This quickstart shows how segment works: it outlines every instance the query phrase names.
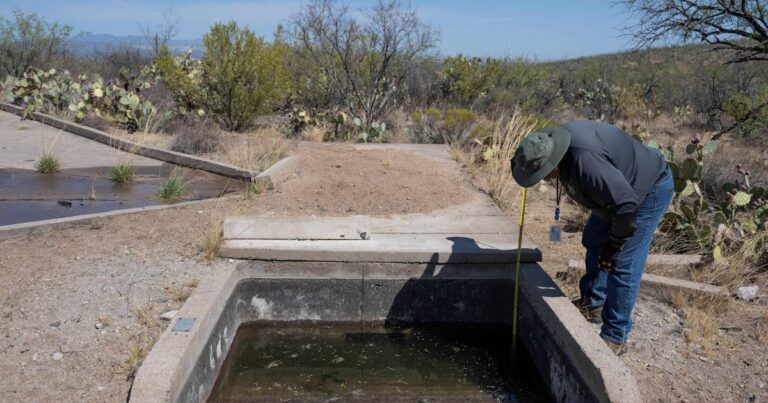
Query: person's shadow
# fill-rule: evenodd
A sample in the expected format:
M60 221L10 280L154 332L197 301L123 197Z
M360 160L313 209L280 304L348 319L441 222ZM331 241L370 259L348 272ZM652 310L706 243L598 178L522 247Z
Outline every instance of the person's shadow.
M535 371L526 370L523 376L513 375L515 366L511 353L515 259L504 259L513 262L491 263L475 263L489 260L481 257L492 253L516 255L517 250L501 250L494 248L482 248L474 239L466 237L449 237L453 243L450 257L441 259L438 253L433 254L419 277L405 280L394 298L385 321L385 327L395 332L404 328L416 328L437 346L459 346L489 354L463 363L468 369L469 380L480 387L488 383L489 365L495 365L503 385L494 396L501 401L517 401L510 392L517 394L532 390L541 393L539 381L529 379ZM447 360L457 359L450 351L442 351L438 348L433 352ZM536 250L523 249L522 253L540 253Z
M507 262L497 263L472 263L490 261L483 258L493 254L515 255L517 250L502 250L494 248L483 248L472 238L458 236L446 238L453 242L451 253L447 259L440 259L438 252L432 255L420 277L406 280L394 298L386 319L386 324L395 326L404 323L511 323L513 311L512 302L515 264ZM538 251L530 249L523 249L523 254L538 253Z

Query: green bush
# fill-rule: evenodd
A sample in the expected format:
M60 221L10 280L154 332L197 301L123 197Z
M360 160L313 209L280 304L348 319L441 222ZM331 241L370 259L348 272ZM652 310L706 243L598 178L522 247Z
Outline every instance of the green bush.
M53 59L64 53L64 46L72 31L72 27L68 25L61 25L57 22L53 23L48 22L34 13L27 13L16 8L12 11L13 19L7 19L0 15L0 80L9 75L15 77L20 77L30 66L49 66Z
M199 114L208 113L226 130L241 131L247 128L258 114L270 110L283 95L287 86L287 75L283 61L284 44L269 44L248 29L239 27L235 21L226 24L216 23L204 37L204 55L199 62L192 60L189 54L181 58L174 58L166 47L162 48L155 63L156 70L166 86L173 94L175 100L184 113L195 112Z
M506 109L513 109L517 108L526 111L541 113L554 104L559 97L558 82L555 77L554 70L551 66L520 60L505 63L491 94L491 101L499 103Z
M501 72L502 65L500 61L490 58L485 60L478 58L470 58L459 55L455 57L449 57L445 59L443 68L440 72L437 84L438 91L443 98L466 107L471 107L480 97L485 96L491 91Z

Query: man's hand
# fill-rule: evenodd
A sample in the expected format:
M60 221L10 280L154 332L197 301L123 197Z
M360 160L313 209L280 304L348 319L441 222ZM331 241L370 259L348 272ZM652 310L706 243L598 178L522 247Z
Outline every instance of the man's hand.
M600 253L598 257L598 268L605 271L610 272L616 270L618 257L621 250L621 245L616 245L609 241L606 241L603 245L601 249Z

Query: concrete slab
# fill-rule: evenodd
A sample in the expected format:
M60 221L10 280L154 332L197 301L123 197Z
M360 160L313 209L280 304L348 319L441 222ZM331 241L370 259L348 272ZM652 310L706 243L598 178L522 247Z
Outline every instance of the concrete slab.
M413 215L384 218L359 216L345 217L227 217L224 224L224 239L294 239L301 240L344 239L351 240L360 239L359 233L364 232L368 234L462 234L466 235L487 234L516 234L519 228L511 219L501 216L461 216L448 218L440 215Z
M295 156L289 156L282 159L257 176L252 180L261 182L267 185L270 189L294 176L298 171L300 164L299 158Z
M455 234L374 234L372 239L343 241L325 240L308 241L284 240L227 240L222 243L221 256L232 258L262 260L315 261L378 262L468 263L515 263L517 247L516 237L508 234L483 234L468 236L459 236ZM541 260L541 252L528 241L524 239L521 258L521 262L537 262Z
M647 273L643 273L641 280L641 285L640 292L649 296L662 297L666 297L670 290L680 290L691 293L708 296L715 296L728 297L728 292L727 288L713 285L695 282L687 280L668 277ZM570 260L568 265L570 270L585 270L584 263L576 260ZM679 259L676 261L684 261L684 259ZM687 261L695 261L695 259L690 259Z
M695 266L703 263L703 259L701 255L675 254L649 254L646 265L649 266Z
M197 169L233 178L244 180L253 180L258 176L258 172L246 170L235 166L186 154L158 148L151 147L119 138L102 131L82 125L37 112L32 112L29 117L44 124L103 144L121 150L126 150L133 154L190 168ZM0 103L0 110L11 113L22 114L22 108L12 105Z
M64 169L74 169L106 166L110 167L122 162L131 164L136 167L162 167L163 161L143 157L60 130L33 120L22 120L16 115L6 112L0 112L0 168L12 168L30 170L35 170L34 165L42 153L49 150L55 154L60 161Z

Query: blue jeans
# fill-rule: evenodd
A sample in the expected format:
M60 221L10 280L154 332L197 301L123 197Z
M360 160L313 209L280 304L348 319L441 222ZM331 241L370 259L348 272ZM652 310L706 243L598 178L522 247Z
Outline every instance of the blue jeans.
M669 206L674 195L673 179L669 168L665 171L638 207L637 226L635 233L625 244L619 255L615 271L609 273L598 268L597 262L601 247L609 236L611 223L598 216L593 212L589 218L583 232L582 243L586 250L586 274L580 279L580 289L582 297L592 307L603 306L601 337L613 343L625 344L632 326L632 312L640 286L640 282L655 230Z

